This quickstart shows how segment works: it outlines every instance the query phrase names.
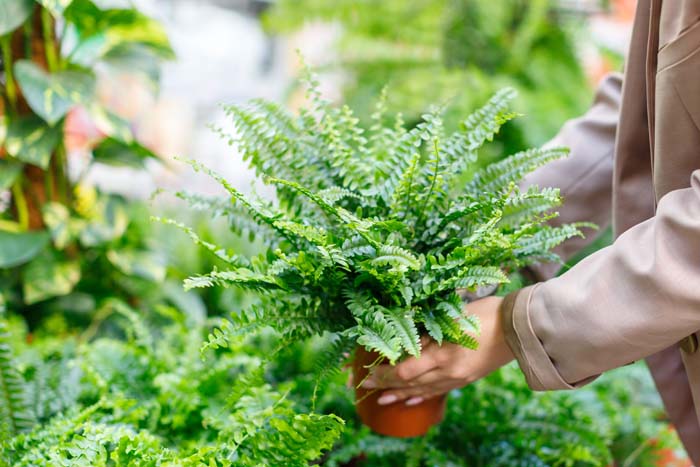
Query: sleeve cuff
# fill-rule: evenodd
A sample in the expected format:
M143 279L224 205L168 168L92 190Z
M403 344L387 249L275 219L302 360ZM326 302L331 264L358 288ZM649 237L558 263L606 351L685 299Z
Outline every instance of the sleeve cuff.
M542 343L534 332L530 317L530 305L532 296L539 284L536 284L510 294L506 296L501 306L502 319L506 341L516 358L522 370L531 389L541 391L563 389L573 389L589 382L594 378L579 382L573 385L565 381L546 352Z

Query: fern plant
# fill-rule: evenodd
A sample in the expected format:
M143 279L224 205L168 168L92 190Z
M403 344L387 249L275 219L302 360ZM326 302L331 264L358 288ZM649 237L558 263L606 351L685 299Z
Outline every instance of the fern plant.
M6 439L28 430L36 423L32 413L28 408L28 403L24 389L25 383L17 368L15 358L9 340L9 333L6 321L0 312L0 439Z
M462 122L460 130L449 134L444 130L439 108L423 116L420 124L406 130L400 116L392 119L385 114L386 92L378 103L370 129L362 128L348 106L336 107L321 97L315 77L307 70L304 77L310 106L294 116L272 102L260 101L226 107L237 128L235 137L222 133L266 182L277 187L277 203L244 194L220 176L195 161L189 161L195 170L209 174L226 189L231 198L226 203L183 192L177 194L196 206L230 218L234 230L257 236L269 246L264 254L251 258L237 255L200 240L194 231L172 220L163 220L183 228L194 240L229 265L185 280L185 288L234 286L254 291L260 300L252 308L235 313L210 335L205 348L224 347L237 337L268 326L278 330L288 343L324 333L337 339L335 358L357 343L393 363L408 355L420 356L420 336L427 334L440 343L448 341L476 349L479 322L464 312L458 290L508 282L507 272L534 261L555 258L550 249L571 236L580 234L577 224L556 228L545 225L560 201L558 189L517 188L524 175L545 163L566 156L566 148L533 149L521 152L474 174L469 184L459 186L458 181L471 170L481 147L493 138L502 125L516 116L508 107L515 92L505 88Z
M0 420L6 428L0 437L0 467L51 467L59 465L94 467L125 466L250 467L263 465L305 467L328 451L342 432L344 424L336 415L302 414L288 394L294 383L281 384L274 390L258 371L261 358L252 347L239 347L204 363L197 352L208 322L203 316L163 306L144 314L114 299L100 312L98 322L79 339L40 335L30 346L25 343L9 365L5 356L10 354L7 320L0 318ZM14 329L15 344L27 336ZM114 338L114 332L125 335L125 339Z

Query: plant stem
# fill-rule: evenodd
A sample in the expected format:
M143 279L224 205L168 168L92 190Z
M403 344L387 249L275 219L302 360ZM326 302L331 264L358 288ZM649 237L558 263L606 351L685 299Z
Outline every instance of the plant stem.
M12 111L16 111L17 95L16 85L14 80L11 44L11 35L8 34L0 39L0 46L2 49L2 54L6 80L6 94Z
M54 170L59 170L55 167L53 167L53 164L50 164L46 171L45 181L44 179L45 184L46 198L55 201L55 196L56 194L54 176Z
M12 193L19 223L23 231L24 230L28 230L29 226L29 214L27 202L25 195L22 189L22 182L23 178L21 175L12 187Z
M53 26L53 21L49 11L41 7L42 36L43 35L44 46L48 70L50 72L56 71L58 67L58 55L55 46Z
M70 185L68 178L67 160L65 147L62 141L56 149L55 155L57 175L56 173L59 198L64 204L69 205L70 200L71 200Z
M646 448L650 446L653 440L651 439L646 439L626 458L622 464L622 467L631 467L642 454Z

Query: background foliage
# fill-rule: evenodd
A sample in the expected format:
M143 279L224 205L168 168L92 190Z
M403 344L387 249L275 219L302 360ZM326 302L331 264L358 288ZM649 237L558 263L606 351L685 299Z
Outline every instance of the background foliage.
M181 280L228 264L165 226L149 222L152 207L98 191L83 182L82 174L69 176L65 140L66 114L77 106L85 107L105 137L92 151L92 163L140 167L155 155L136 141L129 124L100 105L94 92L98 77L128 69L157 87L160 62L174 58L162 26L133 8L115 9L91 0L3 0L0 4L0 43L2 54L0 122L0 465L170 466L335 465L606 465L655 466L655 453L678 444L663 419L659 401L644 369L637 365L606 375L590 387L571 393L532 394L513 365L451 396L447 420L424 440L402 441L375 436L358 423L344 372L328 372L318 388L318 355L334 350L334 341L322 337L291 346L266 332L200 353L201 344L223 314L249 308L253 297L232 289L208 288L197 294L182 292ZM388 82L387 113L405 112L406 129L414 128L429 105L446 103L445 127L452 132L467 113L505 85L519 89L518 107L530 115L507 125L481 161L543 142L565 119L585 107L588 93L572 43L578 34L575 21L546 1L487 2L482 0L356 1L280 1L267 19L272 30L293 30L312 17L336 21L344 27L339 47L342 68L351 72L344 96L364 124L372 121L372 105ZM178 219L193 226L202 241L254 257L265 246L238 235L245 228L235 213L214 221L206 214Z
M316 19L341 25L340 38L335 46L340 57L337 63L323 64L330 69L338 69L349 74L343 94L345 100L363 121L367 121L372 113L372 107L385 85L391 89L387 103L391 113L402 112L410 126L433 104L446 104L446 127L451 130L473 109L480 105L501 88L512 87L519 93L515 108L528 115L504 129L497 139L503 146L495 145L484 156L483 161L542 144L554 135L564 121L582 113L588 104L591 94L575 44L586 37L581 18L564 9L554 0L518 0L498 2L486 0L421 0L409 2L390 0L380 2L345 0L329 3L317 0L281 0L269 11L266 21L270 31L283 32L295 30Z

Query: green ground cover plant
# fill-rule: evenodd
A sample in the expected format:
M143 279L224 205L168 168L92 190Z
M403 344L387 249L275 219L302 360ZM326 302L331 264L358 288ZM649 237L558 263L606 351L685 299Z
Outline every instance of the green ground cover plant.
M279 350L280 337L266 332L224 349L207 351L206 360L200 358L199 347L214 321L191 308L158 307L145 316L123 303L113 302L100 313L99 323L80 334L62 335L60 322L45 322L30 335L18 314L2 315L0 324L0 465L5 466L221 466L356 465L379 467L414 465L467 466L608 466L613 458L621 465L652 467L659 449L676 446L660 416L662 409L645 369L639 366L624 368L579 391L532 394L516 366L510 366L484 380L450 395L450 409L444 422L423 439L403 440L376 436L358 422L354 409L353 396L343 373L332 373L317 398L316 411L311 410L317 354L326 350L328 342L317 338Z
M199 350L207 325L206 316L165 306L156 308L146 319L123 302L113 301L105 307L99 323L78 336L55 338L49 326L31 345L26 343L26 332L18 320L0 317L0 465L8 467L53 467L57 465L95 467L121 466L236 467L267 465L284 466L306 466L331 447L343 428L343 421L336 416L299 412L288 395L293 384L283 383L274 388L265 382L251 379L250 375L261 364L261 354L253 347L241 345L231 352L201 361ZM230 391L234 382L238 382L237 391Z

